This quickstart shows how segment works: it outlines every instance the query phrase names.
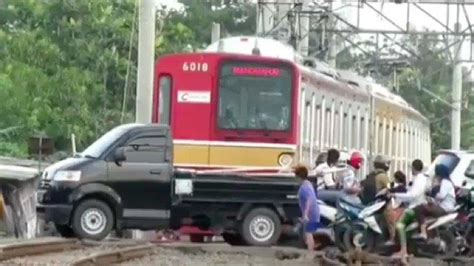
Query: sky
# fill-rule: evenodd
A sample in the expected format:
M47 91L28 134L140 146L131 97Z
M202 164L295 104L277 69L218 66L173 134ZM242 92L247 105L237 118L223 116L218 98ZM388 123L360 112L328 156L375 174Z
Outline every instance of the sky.
M407 4L396 4L385 1L369 1L370 5L375 9L380 11L388 18L401 27L405 28L407 23ZM363 29L374 30L396 30L397 28L368 6L365 6L359 10L359 27ZM434 31L442 31L446 29L432 18L411 4L409 12L410 29L420 31L426 29ZM449 26L450 30L454 30L454 25L457 15L457 9L456 5L437 4L420 4L418 5L428 12L441 22L447 24L448 11L449 13ZM341 16L352 24L357 25L357 0L342 0L335 2L333 8L337 14ZM463 1L473 3L472 5L465 5L466 13L461 7L459 10L459 21L461 25L461 29L465 29L470 23L474 28L474 4L474 0L465 0ZM463 43L461 51L461 58L464 60L470 60L471 41L469 37ZM165 5L170 8L178 8L182 5L176 0L155 0L158 5ZM371 35L360 35L359 38L369 38ZM470 67L474 66L471 62L462 64ZM411 2L422 2L422 0L411 0ZM343 24L339 24L338 27L343 27ZM318 0L320 4L324 0ZM451 50L453 55L454 49ZM452 0L449 2L456 2ZM474 70L472 74L474 76Z

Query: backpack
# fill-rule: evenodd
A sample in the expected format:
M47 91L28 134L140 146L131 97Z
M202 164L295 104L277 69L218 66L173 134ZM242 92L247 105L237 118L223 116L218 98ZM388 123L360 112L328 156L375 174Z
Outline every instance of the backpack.
M361 183L362 191L361 195L361 199L362 203L366 205L374 201L377 193L376 186L376 176L381 173L383 173L383 171L379 170L375 170L370 173L367 176Z

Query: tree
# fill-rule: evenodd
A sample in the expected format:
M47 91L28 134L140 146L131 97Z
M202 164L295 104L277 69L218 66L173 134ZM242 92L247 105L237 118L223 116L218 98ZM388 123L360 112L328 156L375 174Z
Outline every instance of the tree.
M30 0L2 0L0 4L0 65L0 96L7 100L0 107L0 155L26 156L26 139L36 131L44 131L55 140L55 144L58 149L68 149L70 133L75 133L79 150L110 128L121 122L134 121L134 99L136 83L137 27L137 0L101 0L87 1L53 0L36 1ZM234 34L253 34L255 27L255 5L245 1L189 1L183 0L184 10L159 9L157 13L157 29L156 50L157 56L164 54L204 48L210 41L212 22L222 23L223 33Z
M432 145L432 151L449 148L451 144L450 126L451 114L451 107L444 102L451 102L451 86L452 66L446 53L441 53L442 47L439 41L431 39L425 36L421 37L412 35L405 38L401 42L413 48L417 57L395 51L392 46L388 45L376 52L380 54L395 54L409 63L409 67L403 67L398 69L399 94L416 109L420 111L430 122ZM371 62L376 58L373 40L368 42L361 44L368 52L364 54L353 48L343 50L338 56L338 66L355 70L363 75L369 75L373 65L360 62ZM462 147L467 148L474 146L474 139L470 133L474 131L474 121L468 119L473 114L474 108L468 104L472 96L468 90L464 90L462 115L463 119L462 130ZM393 67L378 64L376 69L378 73L377 80L391 89L390 82L392 79ZM429 90L431 94L425 91Z

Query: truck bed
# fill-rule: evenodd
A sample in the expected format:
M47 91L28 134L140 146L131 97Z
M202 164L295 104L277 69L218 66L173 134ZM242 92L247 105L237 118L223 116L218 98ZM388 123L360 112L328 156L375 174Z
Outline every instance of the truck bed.
M301 215L298 204L297 193L299 186L296 178L285 176L253 176L234 174L200 174L181 172L176 172L173 179L191 179L193 184L193 190L192 194L182 195L173 194L172 218L171 225L183 225L183 218L189 218L193 221L192 224L204 230L211 229L219 230L229 228L235 228L236 222L243 218L247 212L253 208L260 207L268 208L274 211L281 219L283 223L294 224Z
M193 184L193 193L190 195L180 195L181 201L211 201L240 202L277 202L281 204L288 203L296 203L297 193L299 186L296 177L284 176L254 176L234 174L197 174L182 172L177 172L174 179L191 179Z

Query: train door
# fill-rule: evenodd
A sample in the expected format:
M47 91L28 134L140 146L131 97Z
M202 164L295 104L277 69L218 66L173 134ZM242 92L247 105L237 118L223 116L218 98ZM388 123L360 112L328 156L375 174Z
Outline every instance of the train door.
M211 92L213 77L208 71L202 71L204 63L208 69L207 63L193 62L191 60L181 63L183 67L175 68L165 68L172 74L161 74L158 82L160 89L158 104L158 115L160 123L167 122L170 124L173 131L174 149L174 161L176 166L183 167L207 167L209 164L209 150L211 107Z

